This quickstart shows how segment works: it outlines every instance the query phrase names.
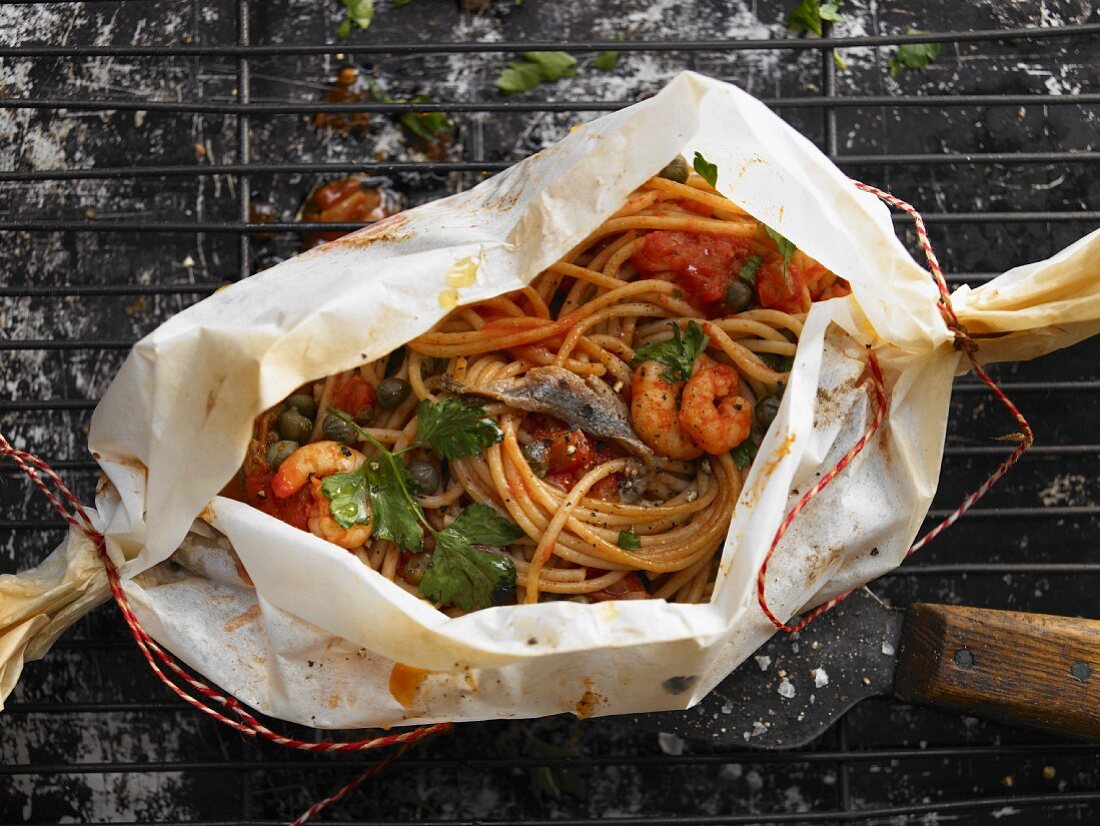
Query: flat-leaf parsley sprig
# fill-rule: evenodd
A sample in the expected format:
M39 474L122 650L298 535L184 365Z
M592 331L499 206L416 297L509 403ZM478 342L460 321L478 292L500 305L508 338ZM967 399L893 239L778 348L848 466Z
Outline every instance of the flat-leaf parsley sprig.
M448 460L476 454L501 440L502 434L496 423L485 415L483 408L467 405L453 398L434 402L426 399L419 404L417 442L395 454L344 413L332 408L327 411L348 423L376 451L356 470L324 477L321 490L328 499L333 519L343 527L374 522L374 536L391 541L402 551L417 553L423 548L425 530L433 534L435 549L418 589L427 598L441 605L455 605L467 611L492 606L495 593L513 588L517 577L512 559L485 551L480 546L503 547L524 536L523 530L485 504L471 504L447 527L438 531L429 524L418 501L411 495L412 481L400 455L421 446Z
M705 335L701 326L693 320L688 322L686 333L682 335L679 326L674 322L668 322L673 330L673 338L644 345L636 350L632 362L636 364L651 360L659 362L667 368L661 375L662 379L671 384L681 381L685 381L691 377L697 357L706 350L709 342L709 336Z

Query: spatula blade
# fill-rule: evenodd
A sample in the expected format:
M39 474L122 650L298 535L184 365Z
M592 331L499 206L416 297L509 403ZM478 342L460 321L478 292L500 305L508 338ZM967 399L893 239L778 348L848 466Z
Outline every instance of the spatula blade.
M864 587L796 635L778 633L698 704L688 711L641 715L634 718L640 726L721 745L745 744L764 749L798 748L823 733L849 708L866 697L888 692L892 685L904 612L888 608Z

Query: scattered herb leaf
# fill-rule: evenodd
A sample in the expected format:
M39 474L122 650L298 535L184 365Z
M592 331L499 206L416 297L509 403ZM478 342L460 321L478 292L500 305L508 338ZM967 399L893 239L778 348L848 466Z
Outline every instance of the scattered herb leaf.
M521 55L525 60L539 66L545 80L550 82L555 81L563 77L571 77L576 74L577 66L576 59L567 53L559 51L547 51L545 52L526 52Z
M738 469L743 470L750 466L758 453L758 445L750 438L745 439L742 443L733 448L730 453Z
M823 3L818 0L802 0L787 16L787 29L798 32L812 32L821 38L824 30L823 22L836 23L845 21L838 9L842 1Z
M521 54L523 61L512 62L502 71L495 84L502 92L513 94L530 90L544 82L552 82L565 77L573 77L576 73L576 59L564 52L527 52Z
M346 39L350 34L353 21L360 29L367 30L371 24L374 14L374 0L340 0L346 11L346 17L338 29L336 34L339 39Z
M635 364L650 360L657 361L667 367L660 378L670 383L690 379L696 358L705 350L709 342L709 338L696 321L688 321L686 334L682 336L679 327L674 322L670 322L673 332L673 339L651 343L638 348L635 352L633 360Z
M619 56L619 51L600 51L597 55L592 65L595 69L603 71L611 71L616 67Z
M751 287L755 287L756 275L759 268L763 261L762 257L754 254L750 256L742 266L738 276L741 280Z
M764 225L765 230L769 237L776 242L779 251L783 258L783 272L785 276L797 247L784 236L769 226Z
M356 524L368 525L371 520L371 513L366 503L367 495L367 481L365 475L357 471L333 474L324 478L322 482L322 492L330 501L330 510L334 519L341 527L348 528Z
M392 0L392 6L395 8L400 8L408 4L412 0Z
M503 434L495 420L486 416L483 407L467 405L457 399L445 399L435 402L425 399L417 406L418 432L418 444L428 445L439 457L450 460L473 455L502 440Z
M522 62L512 62L502 71L495 84L499 89L508 94L513 94L530 90L534 88L542 82L543 76L538 64Z
M441 111L429 111L427 112L410 112L402 113L399 119L402 124L413 133L426 141L432 141L441 133L451 131L454 127L453 121ZM429 95L416 95L409 103L429 103L433 102Z
M693 166L694 170L712 187L716 186L718 175L718 169L717 165L707 161L701 153L696 152L694 157Z
M632 532L626 531L621 531L618 538L618 546L623 549L635 551L641 548L640 538Z
M922 70L937 59L941 50L941 43L913 43L899 45L895 54L888 60L888 69L891 76L896 79L904 72ZM930 34L931 32L914 29L909 29L905 34L910 35Z

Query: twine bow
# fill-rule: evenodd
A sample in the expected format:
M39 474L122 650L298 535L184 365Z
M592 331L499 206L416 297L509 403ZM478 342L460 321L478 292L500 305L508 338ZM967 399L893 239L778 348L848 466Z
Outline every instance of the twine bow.
M913 220L920 244L924 252L940 295L937 305L947 327L953 335L953 346L966 355L974 372L1015 419L1020 431L1013 438L1019 444L990 476L950 514L908 549L906 558L927 544L955 522L994 485L1033 443L1035 435L1025 417L983 368L977 359L978 346L958 317L952 305L950 293L940 265L932 247L922 216L909 204L882 190L864 183L853 181L855 186L906 212ZM775 534L758 572L757 583L757 601L762 611L777 629L787 633L800 631L816 618L834 607L853 592L838 595L813 609L795 624L788 624L779 620L768 606L765 595L766 576L768 565L780 541L799 512L846 468L875 436L885 416L887 402L881 369L873 352L869 350L868 355L875 409L873 419L865 432L849 451L804 494L782 521Z

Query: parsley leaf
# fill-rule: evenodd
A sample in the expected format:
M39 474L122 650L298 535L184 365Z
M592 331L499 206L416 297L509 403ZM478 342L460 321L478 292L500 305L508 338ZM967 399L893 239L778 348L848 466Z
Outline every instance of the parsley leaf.
M743 470L750 466L758 453L758 445L749 437L730 451L731 455L738 469Z
M508 94L512 94L527 91L534 88L541 83L543 79L542 73L537 64L531 63L512 62L502 71L495 84L499 89Z
M619 535L617 544L621 548L627 550L639 550L641 547L640 538L632 532L626 531L621 531Z
M350 34L352 22L358 25L360 29L366 30L371 24L374 14L374 0L340 0L346 10L346 16L335 34L340 39L346 39Z
M392 0L392 6L395 8L400 8L408 4L411 0Z
M436 111L432 112L410 112L402 113L399 119L402 124L413 133L426 141L433 141L441 132L449 132L454 128L454 124L448 116L441 112ZM433 101L429 95L416 95L409 103L429 103ZM386 102L390 102L388 98Z
M366 504L367 482L365 475L357 470L348 472L333 474L324 478L322 482L322 492L330 501L330 511L334 519L341 527L348 528L356 524L370 525L371 513Z
M603 71L611 71L616 67L619 56L619 51L600 51L593 62L593 68Z
M764 225L764 228L769 237L776 242L779 251L783 258L783 271L785 275L792 260L793 255L797 248L794 244L781 234L769 226Z
M716 186L718 175L718 169L717 165L709 162L697 151L694 156L693 167L696 172L712 187Z
M575 75L577 70L577 63L575 58L565 52L557 51L549 51L545 52L526 52L521 55L524 59L539 66L545 81L553 82L563 77L571 77Z
M509 558L488 553L477 548L474 544L497 545L507 544L524 535L523 531L488 506L477 504L469 506L449 527L435 533L435 549L430 563L419 585L420 592L429 599L439 604L456 605L467 612L492 605L494 591L514 587L516 576L514 564Z
M763 261L762 257L754 254L750 256L742 266L738 278L751 287L755 287L756 275L759 268Z
M787 15L787 29L798 32L812 32L819 37L823 36L823 21L830 23L838 23L844 20L838 9L842 1L822 3L818 0L803 0Z
M424 515L419 504L409 493L412 481L405 466L398 457L352 420L348 414L331 407L326 411L351 425L360 436L377 450L377 455L369 456L357 470L326 477L322 483L322 491L330 501L329 509L337 523L346 528L356 524L368 524L362 519L366 498L370 500L370 510L374 520L374 536L395 542L401 550L417 552L422 548Z
M482 504L471 504L444 530L463 535L473 545L500 546L509 544L525 536L524 531L515 524L500 514L492 507Z
M567 52L530 52L522 53L523 62L511 62L502 72L494 84L502 91L509 94L527 91L534 88L543 82L552 82L565 77L573 77L576 73L576 60Z
M375 519L374 537L392 541L403 551L419 552L423 544L423 514L419 505L408 492L412 482L405 465L392 453L379 443L375 442L376 447L380 448L378 455L369 457L360 468L367 482L367 493Z
M415 135L426 141L431 141L442 132L449 132L453 130L454 124L450 118L442 112L407 112L400 114L398 121ZM379 102L390 103L429 103L433 102L429 95L418 95L407 101L396 99L390 96L373 77L368 76L366 81L372 97Z
M894 55L888 60L888 67L891 77L897 79L904 71L911 71L922 70L937 59L941 50L941 44L935 43L900 44ZM932 32L913 29L909 29L905 34L912 35L928 34Z
M651 343L637 348L632 362L636 364L653 359L669 368L662 373L661 378L669 383L690 379L697 356L705 350L709 342L709 336L705 335L697 322L689 320L686 334L682 337L679 327L674 322L670 322L673 332L673 338L665 341Z
M503 434L495 420L486 416L483 407L467 405L457 399L449 398L436 402L426 399L420 402L417 408L418 443L428 445L440 457L448 460L474 455L502 440Z

